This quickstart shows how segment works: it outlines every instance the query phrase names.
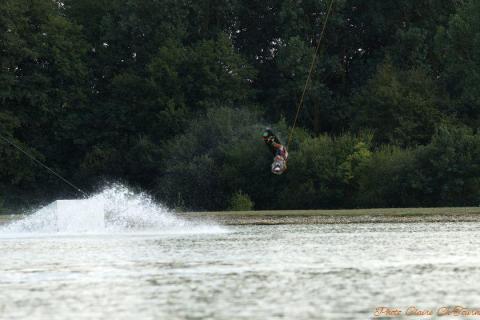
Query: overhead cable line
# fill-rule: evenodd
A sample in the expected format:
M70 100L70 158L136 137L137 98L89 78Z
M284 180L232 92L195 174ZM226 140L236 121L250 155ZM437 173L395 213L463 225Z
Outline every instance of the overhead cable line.
M54 170L44 164L17 144L12 141L13 140L8 139L0 134L0 139L12 146L14 147L25 155L37 164L39 165L71 187L77 192L81 194L85 197L88 197L88 194L68 180L62 176Z

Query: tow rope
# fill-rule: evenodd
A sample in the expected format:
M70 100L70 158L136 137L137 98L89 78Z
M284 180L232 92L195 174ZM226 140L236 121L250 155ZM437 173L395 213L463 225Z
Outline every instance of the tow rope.
M293 132L296 126L299 114L303 106L304 99L313 71L322 40L324 36L329 17L332 11L334 0L331 0L323 26L319 40L317 44L315 52L312 58L312 61L310 66L308 75L300 100L298 104L296 113L293 124L288 137L287 150L289 150L290 143L293 136Z
M77 192L83 195L84 197L88 197L88 194L68 180L52 169L44 164L18 145L9 139L1 135L0 134L0 139L4 141L14 147L25 155L33 161L58 178L71 187Z

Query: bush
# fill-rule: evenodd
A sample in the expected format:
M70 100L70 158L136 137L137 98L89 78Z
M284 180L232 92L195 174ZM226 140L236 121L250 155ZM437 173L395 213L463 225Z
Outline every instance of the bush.
M418 197L421 192L421 185L418 180L417 172L416 151L409 149L402 149L392 146L386 146L376 152L374 152L370 158L357 168L356 173L356 183L359 185L356 193L355 205L361 207L406 207L420 204Z
M239 190L258 197L265 202L271 203L270 198L277 194L269 186L274 184L272 175L269 169L271 158L261 138L261 127L254 124L259 122L259 115L246 109L240 110L229 108L208 109L204 116L192 121L185 134L177 137L165 146L166 159L163 163L163 176L157 182L156 193L161 200L172 207L180 197L188 209L201 210L223 210L227 208L232 194Z
M441 127L432 139L432 143L419 149L417 156L418 166L418 173L422 180L424 201L428 206L453 206L478 205L480 198L480 134L474 134L469 128Z
M290 153L289 170L286 176L287 182L286 187L282 194L282 205L287 208L294 209L306 208L305 209L350 207L356 187L354 174L357 167L370 157L370 145L372 136L368 134L357 136L345 135L335 138L325 135L314 138L306 139L301 143L298 151Z
M370 207L453 206L477 205L480 201L480 141L480 135L472 133L470 129L450 127L441 127L433 137L430 144L412 149L401 149L397 147L385 147L374 153L370 159L358 168L357 174L359 187L356 202L358 206Z
M231 198L230 203L228 210L231 211L249 211L254 209L254 203L247 194L245 194L240 191L234 194Z

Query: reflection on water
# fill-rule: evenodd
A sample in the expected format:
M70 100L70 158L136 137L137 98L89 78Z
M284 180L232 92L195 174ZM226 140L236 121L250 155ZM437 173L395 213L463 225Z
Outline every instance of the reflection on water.
M248 226L231 227L230 233L118 233L98 235L25 235L21 237L0 235L0 319L280 319L370 319L377 307L384 306L406 310L410 305L422 309L437 309L444 306L459 305L472 308L480 306L480 293L475 284L480 282L480 223L437 224L383 224Z

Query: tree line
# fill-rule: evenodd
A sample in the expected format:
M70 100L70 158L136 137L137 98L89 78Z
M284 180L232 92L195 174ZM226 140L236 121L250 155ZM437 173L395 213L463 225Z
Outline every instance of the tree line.
M450 206L479 205L480 195L480 2L472 0L424 1L336 0L315 66L315 70L290 147L289 172L279 177L270 174L271 156L260 138L263 127L272 126L285 143L330 2L323 0L241 0L5 0L0 3L0 133L85 190L93 192L107 182L118 181L146 191L170 207L187 210L341 208L411 206ZM13 208L75 195L69 188L10 145L0 142L0 208Z

